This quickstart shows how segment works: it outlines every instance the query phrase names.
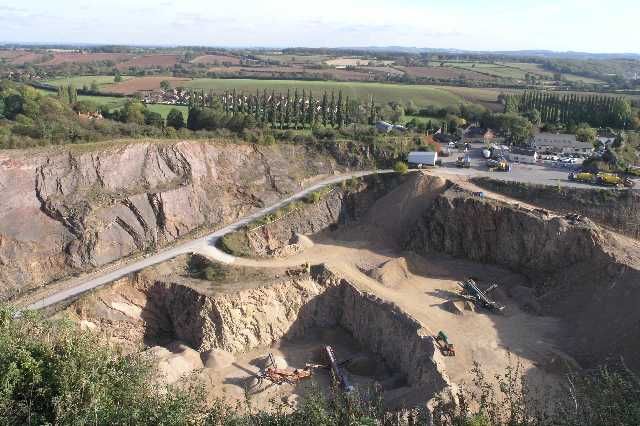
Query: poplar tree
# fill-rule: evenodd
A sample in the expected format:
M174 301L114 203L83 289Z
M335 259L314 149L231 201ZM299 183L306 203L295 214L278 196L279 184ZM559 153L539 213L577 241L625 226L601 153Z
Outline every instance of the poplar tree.
M321 107L321 115L322 123L326 128L327 122L327 95L326 91L325 91L322 98Z

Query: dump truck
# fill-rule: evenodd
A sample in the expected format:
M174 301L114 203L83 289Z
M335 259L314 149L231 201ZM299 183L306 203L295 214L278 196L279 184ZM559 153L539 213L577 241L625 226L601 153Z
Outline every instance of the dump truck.
M590 183L592 184L596 183L596 175L592 173L586 172L584 172L574 173L573 172L568 175L568 179L571 181L586 183Z
M601 172L599 173L584 172L570 173L567 178L571 181L592 184L596 184L605 186L630 187L634 187L634 182L629 178L620 176L614 173L609 173Z
M632 180L628 178L619 176L619 175L612 173L598 173L596 177L596 182L601 185L608 186L618 186L633 187L634 184Z
M458 156L457 160L456 161L456 167L461 168L470 168L471 164L470 157L468 154L464 156Z
M439 332L435 338L435 341L439 348L441 352L444 356L455 356L455 350L454 345L448 342L448 337L443 331L439 331Z
M510 166L508 162L504 159L490 159L488 160L487 161L487 165L489 169L489 171L501 171L505 172L510 171Z

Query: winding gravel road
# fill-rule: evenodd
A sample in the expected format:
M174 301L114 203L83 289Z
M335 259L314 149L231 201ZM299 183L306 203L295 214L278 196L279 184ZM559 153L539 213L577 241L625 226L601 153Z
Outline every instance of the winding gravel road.
M275 210L292 201L297 200L324 186L344 181L353 177L360 177L380 173L391 173L393 170L369 170L335 176L319 182L273 205L255 212L236 222L201 238L194 239L160 251L143 259L123 265L115 265L105 270L67 281L60 284L63 289L27 305L26 309L35 310L45 308L109 283L132 273L187 253L198 253L225 263L233 263L234 257L216 249L216 243L219 238ZM554 169L547 166L514 164L511 173L491 173L487 171L481 153L482 143L471 149L472 167L468 169L459 169L455 167L456 154L444 159L443 167L439 169L444 176L448 174L468 177L489 176L494 178L539 184L584 187L591 186L570 182L566 179L567 171Z
M394 170L368 170L335 176L324 180L270 206L257 211L232 224L218 230L206 236L198 238L158 252L143 259L124 265L119 265L111 271L103 271L79 278L70 280L63 284L64 289L28 305L25 309L34 310L43 309L114 281L132 273L187 253L200 253L225 263L232 263L235 258L215 248L218 239L265 215L270 213L291 202L302 198L310 193L327 185L341 182L351 178L384 173L392 173Z

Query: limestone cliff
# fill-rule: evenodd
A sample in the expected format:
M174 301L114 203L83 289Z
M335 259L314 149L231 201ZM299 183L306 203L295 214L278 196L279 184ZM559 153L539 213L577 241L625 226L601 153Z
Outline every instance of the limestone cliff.
M561 187L513 182L487 178L477 178L472 180L478 185L489 190L548 209L565 213L579 213L608 228L625 234L640 240L640 191L636 189L599 189L589 188Z
M119 142L119 143L29 152L0 152L0 187L3 197L0 207L0 299L47 283L56 279L104 265L126 256L160 247L203 227L216 227L231 221L253 209L267 205L301 188L308 177L336 172L336 159L312 147L288 145L267 147L244 144L204 142Z
M415 179L415 176L392 174L368 176L354 181L347 185L335 186L327 193L323 194L319 201L312 203L303 203L284 217L271 223L262 226L240 231L246 234L252 253L257 256L270 256L278 253L285 247L295 240L296 234L312 235L334 227L346 225L354 225L360 222L378 200L402 184Z
M302 338L311 328L341 327L352 335L361 345L382 358L391 367L403 375L410 386L418 386L425 401L448 386L448 379L443 370L441 356L431 336L421 326L419 322L393 304L361 291L351 283L337 276L323 265L316 265L307 273L280 279L256 287L212 292L202 291L202 283L190 283L168 277L150 278L139 272L132 280L126 279L74 303L70 309L82 324L110 336L112 340L130 346L143 343L150 345L178 340L203 353L216 348L235 353L242 353L258 348L268 347L282 339Z

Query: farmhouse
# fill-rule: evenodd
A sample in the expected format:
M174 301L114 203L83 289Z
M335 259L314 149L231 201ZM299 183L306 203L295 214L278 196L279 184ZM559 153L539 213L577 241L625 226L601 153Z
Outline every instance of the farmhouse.
M592 153L594 149L591 143L576 141L576 135L568 134L539 133L533 137L530 144L532 149L541 153L553 153L557 154L561 153L570 154L580 154L587 155Z
M510 161L520 163L535 164L538 159L538 155L536 151L531 149L520 148L514 147L509 151L508 156Z
M441 132L437 132L433 135L433 139L437 142L441 144L447 144L451 142L454 142L454 137L450 135Z

